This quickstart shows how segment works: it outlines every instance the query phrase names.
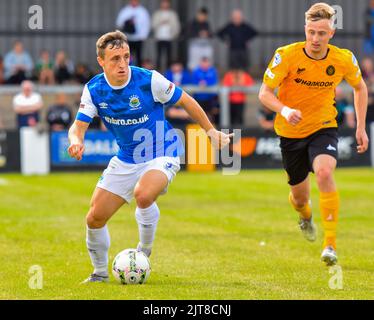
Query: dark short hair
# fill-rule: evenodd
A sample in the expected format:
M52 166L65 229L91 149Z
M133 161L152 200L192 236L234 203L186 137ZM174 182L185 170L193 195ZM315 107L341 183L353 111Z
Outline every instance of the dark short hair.
M96 45L97 56L104 58L104 54L105 50L110 45L110 49L115 48L122 48L126 43L128 46L128 40L126 35L122 32L118 30L111 32L109 32L103 35L97 40Z
M199 13L206 15L210 14L209 13L208 9L206 8L208 7L201 7L199 11Z

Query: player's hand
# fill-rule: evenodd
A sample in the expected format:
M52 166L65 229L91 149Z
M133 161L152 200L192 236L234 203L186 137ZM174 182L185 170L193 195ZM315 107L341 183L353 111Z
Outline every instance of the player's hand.
M369 140L365 129L357 129L356 132L356 140L358 145L357 148L357 152L360 153L364 153L368 148L368 146Z
M281 112L281 114L287 121L289 123L294 126L298 124L302 119L302 115L300 110L290 108L286 106L284 106Z
M214 148L218 149L222 149L230 143L230 139L234 136L234 133L228 134L226 134L222 132L215 129L210 129L207 133L208 137L209 137Z
M70 156L70 157L74 158L79 161L81 160L83 155L84 149L84 145L80 143L74 143L76 144L71 144L68 148L68 152Z

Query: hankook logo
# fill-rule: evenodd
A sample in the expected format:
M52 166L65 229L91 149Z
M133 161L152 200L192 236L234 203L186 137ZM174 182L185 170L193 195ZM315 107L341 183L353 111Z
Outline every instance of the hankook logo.
M310 87L319 87L328 88L333 86L334 84L334 82L330 81L310 81L299 78L296 78L294 81L298 84L304 85Z

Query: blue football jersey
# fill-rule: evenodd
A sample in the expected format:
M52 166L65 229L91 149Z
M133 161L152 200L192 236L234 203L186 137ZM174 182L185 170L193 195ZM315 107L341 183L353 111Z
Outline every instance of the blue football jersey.
M128 82L121 86L111 86L103 72L90 80L85 86L82 94L80 107L75 119L89 123L94 116L99 116L109 131L113 133L119 146L118 158L127 163L139 163L149 161L160 156L181 156L185 150L183 144L177 133L165 119L164 112L164 105L175 104L180 98L183 91L156 71L152 71L130 65Z

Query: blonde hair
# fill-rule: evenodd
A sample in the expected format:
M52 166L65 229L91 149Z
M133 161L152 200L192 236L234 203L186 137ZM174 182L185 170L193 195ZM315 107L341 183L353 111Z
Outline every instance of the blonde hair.
M334 8L329 5L325 3L321 2L322 3L317 3L311 6L308 11L305 12L305 24L309 21L317 21L325 19L329 20L329 21L331 28L334 28L334 20L335 12Z
M108 45L112 46L109 48L122 48L126 43L128 46L128 40L126 35L122 32L118 30L114 30L116 31L106 33L99 38L96 43L96 48L97 56L104 58L104 54L105 50L108 46Z

